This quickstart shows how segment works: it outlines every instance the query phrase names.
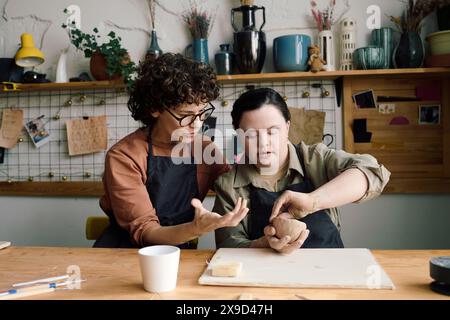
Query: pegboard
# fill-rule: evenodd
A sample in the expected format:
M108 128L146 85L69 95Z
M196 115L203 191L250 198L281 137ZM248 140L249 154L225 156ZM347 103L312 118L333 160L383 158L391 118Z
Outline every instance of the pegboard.
M20 141L14 148L6 150L4 163L0 165L0 180L7 181L30 181L36 182L69 181L101 181L104 165L105 151L79 156L69 156L68 152L67 137L65 125L66 120L84 117L107 115L108 139L108 149L124 136L138 128L139 124L131 118L126 105L128 98L126 93L118 92L114 89L101 89L103 90L67 91L48 91L7 93L0 95L0 108L18 108L24 110L24 123L41 116L50 135L50 141L39 148L35 147L28 133L23 129Z
M22 140L14 148L6 150L4 163L0 165L0 182L3 182L2 193L8 194L6 182L27 185L25 194L33 194L33 183L40 182L47 183L62 182L68 186L72 183L96 183L95 196L100 192L106 151L80 156L69 156L65 122L70 119L103 115L107 115L108 139L108 149L125 136L140 127L139 123L133 120L127 107L128 96L125 92L112 88L107 89L31 91L0 93L0 110L4 108L21 108L24 112L24 123L43 115L43 119L50 134L50 142L39 148L35 147L24 128L21 136ZM303 107L308 110L317 110L326 112L325 133L333 135L334 139L333 148L342 148L342 113L336 102L336 92L333 81L298 81L222 84L219 98L212 103L217 107L213 116L217 118L216 128L231 135L214 141L231 162L233 158L233 151L230 143L232 139L232 129L231 111L234 101L251 86L256 88L261 87L271 87L285 97L289 107ZM76 187L74 192L66 191L64 195L79 195ZM307 98L302 97L305 90L311 95ZM329 95L324 98L323 91L328 91ZM321 84L323 88L317 88L313 84Z

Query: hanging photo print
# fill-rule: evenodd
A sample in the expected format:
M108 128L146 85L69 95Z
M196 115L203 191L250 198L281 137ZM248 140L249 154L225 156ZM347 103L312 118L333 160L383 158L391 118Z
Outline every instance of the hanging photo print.
M50 135L49 131L45 128L45 124L43 121L44 115L41 115L41 116L35 119L28 122L25 127L31 138L31 139L36 147L37 148L39 148L44 145L50 141Z

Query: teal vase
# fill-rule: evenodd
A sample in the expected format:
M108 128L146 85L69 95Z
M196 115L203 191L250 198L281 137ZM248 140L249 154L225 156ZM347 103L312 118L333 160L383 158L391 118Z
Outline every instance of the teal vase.
M208 39L194 39L192 43L193 44L188 45L185 50L185 55L188 57L193 59L194 61L206 64L209 64L208 43Z
M381 69L390 69L392 66L392 58L394 49L393 42L393 28L386 28L376 29L372 31L372 44L376 46L380 47L384 49L384 64Z
M235 73L235 58L234 53L230 51L230 45L228 44L221 44L220 47L220 51L215 55L215 59L216 69L218 75L230 75L234 73Z
M355 50L354 55L354 61L356 69L361 70L382 69L385 64L385 55L384 48L379 47L375 46L369 46L367 47L359 48Z
M153 29L151 33L151 43L149 49L147 50L146 57L150 57L154 59L155 59L162 55L164 53L163 52L159 46L158 43L157 35L156 30Z

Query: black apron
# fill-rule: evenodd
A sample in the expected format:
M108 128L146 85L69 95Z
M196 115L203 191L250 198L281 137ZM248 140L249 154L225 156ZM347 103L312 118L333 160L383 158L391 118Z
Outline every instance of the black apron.
M147 175L146 188L157 215L160 222L161 226L171 226L191 222L194 218L195 210L191 205L191 200L199 197L197 177L197 167L192 156L181 164L174 164L171 157L154 156L152 148L151 133L151 128L148 140L149 150L147 164ZM122 248L135 248L137 247L131 240L129 233L118 225L113 213L107 213L110 219L110 225L95 243L93 247ZM178 246L181 249L196 249L196 241L191 241Z
M310 231L310 233L306 241L303 243L302 248L343 248L344 246L337 228L325 210L321 210L314 213L310 214L304 218L299 220L305 223ZM251 213L249 217L249 234L251 241L264 236L264 228L268 225L274 203L281 195L284 192L271 192L264 189L251 186L250 199ZM309 193L314 191L314 187L308 178L306 172L299 147L296 146L297 154L304 173L304 182L288 186L285 191L287 190L304 193Z

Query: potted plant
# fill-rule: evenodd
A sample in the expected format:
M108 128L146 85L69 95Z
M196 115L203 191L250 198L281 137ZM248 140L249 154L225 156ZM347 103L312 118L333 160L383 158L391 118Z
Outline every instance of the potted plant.
M390 16L391 21L393 22L401 33L400 41L395 51L394 58L395 66L398 68L417 68L422 66L424 59L424 46L420 34L424 19L435 10L444 6L449 1L443 0L408 0L405 11L401 17Z
M132 75L136 70L136 64L131 60L127 50L122 47L121 40L113 31L109 32L107 36L108 40L101 44L97 43L100 36L97 28L93 29L94 34L88 34L83 32L79 29L63 24L63 28L69 29L68 31L71 43L79 50L83 51L85 57L90 59L90 70L93 77L97 80L116 80L123 79L124 83L129 86L132 84Z

